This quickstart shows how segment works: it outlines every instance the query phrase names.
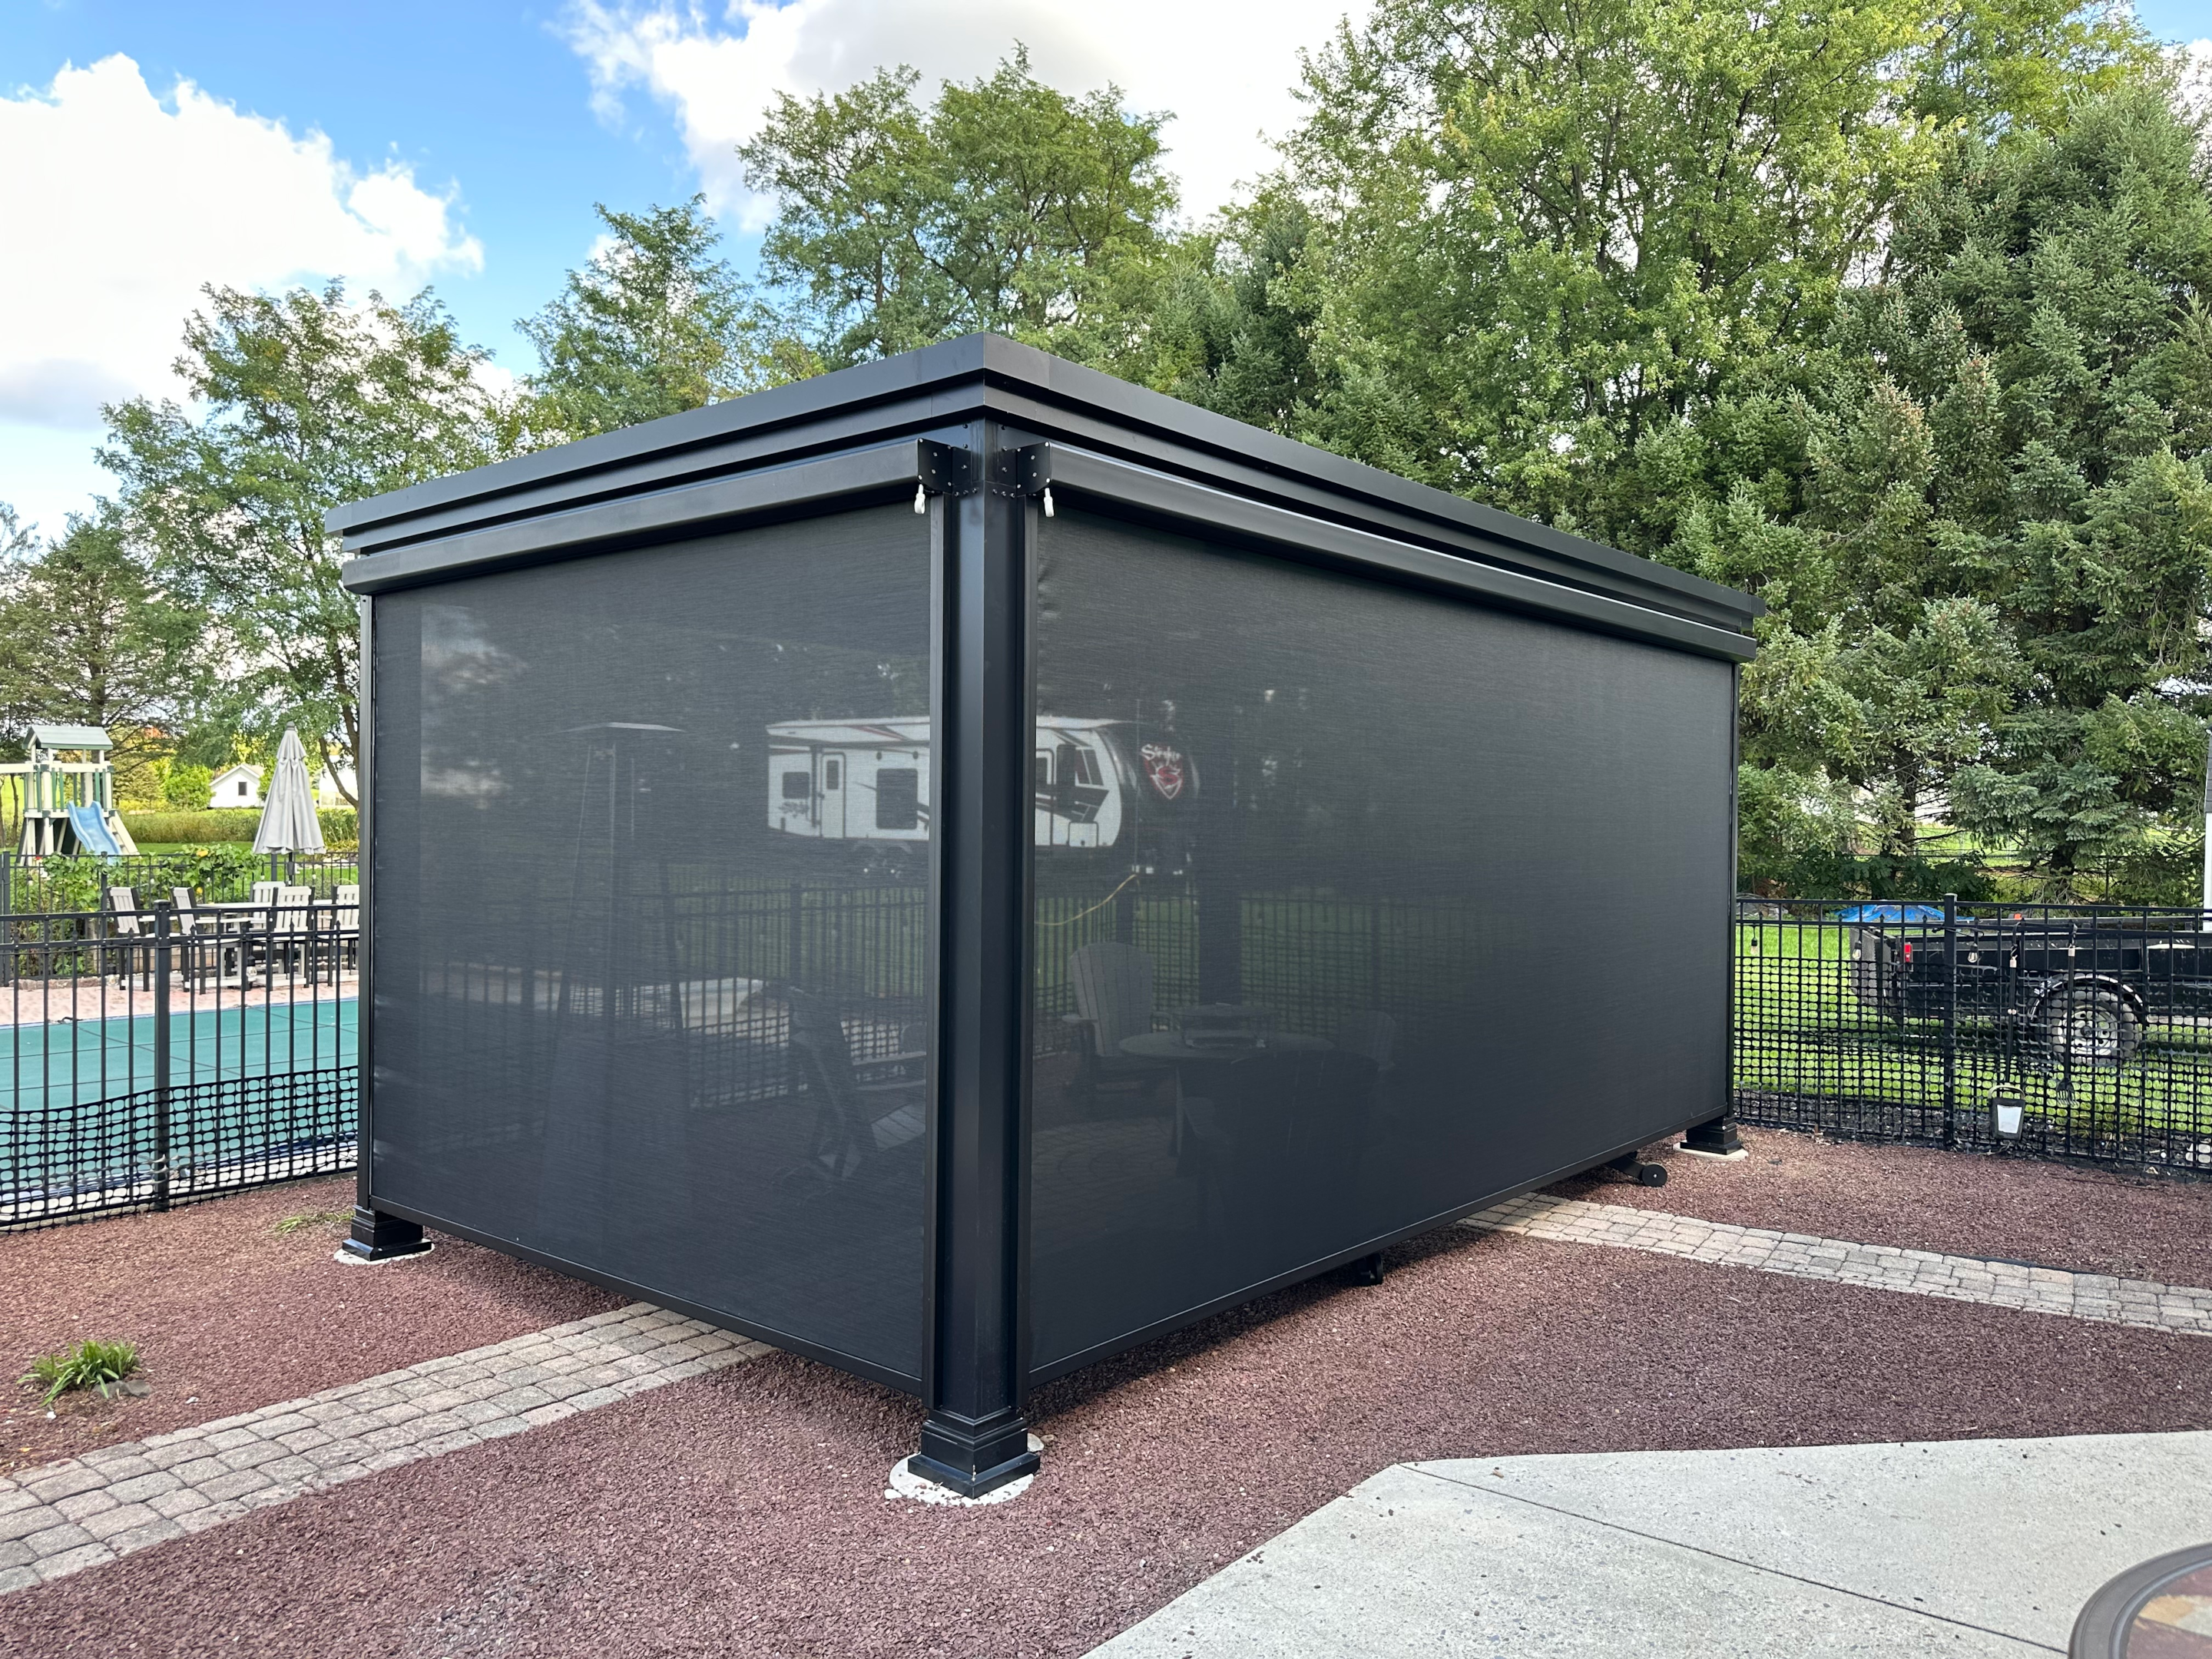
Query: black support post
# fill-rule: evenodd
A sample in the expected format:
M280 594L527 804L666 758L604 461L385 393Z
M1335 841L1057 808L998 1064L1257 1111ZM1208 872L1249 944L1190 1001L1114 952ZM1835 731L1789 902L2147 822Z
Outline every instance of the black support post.
M362 623L357 732L356 779L359 848L357 877L361 890L361 925L357 951L357 1053L359 1079L359 1125L356 1158L356 1205L349 1233L342 1248L349 1255L372 1261L420 1253L430 1248L419 1224L376 1211L372 1194L374 1160L373 970L374 941L374 702L372 601L366 598L357 600Z
M1725 964L1726 1052L1723 1066L1721 1115L1688 1128L1680 1145L1685 1151L1725 1158L1744 1151L1734 1115L1736 1028L1737 968L1735 952L1740 933L1737 896L1740 884L1737 811L1737 776L1740 762L1741 667L1732 664L1728 781L1729 835L1728 839Z
M1027 1041L1032 805L1029 768L1033 728L1029 629L1031 600L1028 499L1017 492L995 422L971 423L966 493L930 498L939 664L933 687L935 830L931 850L935 924L935 1046L924 1424L911 1471L965 1496L978 1496L1037 1469L1024 1413L1028 1373L1023 1285L1026 1146L1021 1115Z

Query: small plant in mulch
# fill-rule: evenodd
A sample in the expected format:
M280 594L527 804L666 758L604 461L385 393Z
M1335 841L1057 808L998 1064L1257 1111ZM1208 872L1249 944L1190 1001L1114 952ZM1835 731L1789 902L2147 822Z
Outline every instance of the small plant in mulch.
M88 1389L105 1399L120 1392L143 1392L143 1386L131 1389L125 1383L139 1368L136 1344L120 1341L109 1342L87 1340L60 1353L39 1357L19 1381L22 1383L44 1386L46 1390L41 1404L52 1405L62 1394Z
M272 1231L279 1236L288 1236L309 1228L335 1225L350 1223L352 1212L333 1210L298 1213L289 1216L274 1224Z

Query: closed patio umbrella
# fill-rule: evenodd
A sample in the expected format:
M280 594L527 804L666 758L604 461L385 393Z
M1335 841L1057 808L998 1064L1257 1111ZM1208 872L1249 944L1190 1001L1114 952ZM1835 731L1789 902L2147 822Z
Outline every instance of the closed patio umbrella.
M301 743L295 729L287 727L280 744L274 775L264 803L253 844L256 854L280 852L321 852L325 848Z

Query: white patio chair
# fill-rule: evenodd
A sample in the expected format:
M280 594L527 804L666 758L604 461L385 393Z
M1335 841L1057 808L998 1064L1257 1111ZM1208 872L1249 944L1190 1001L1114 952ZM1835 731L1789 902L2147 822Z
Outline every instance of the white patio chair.
M314 921L311 886L279 884L269 945L272 960L280 953L285 960L288 973L297 974L303 961L311 976L313 972Z
M222 954L218 915L198 911L191 888L173 885L172 891L177 973L196 987L207 977L220 975Z
M109 946L116 979L128 980L135 966L143 965L148 983L151 980L152 950L143 917L139 914L132 888L116 886L106 889L106 903L109 913L104 930L108 939L117 942Z
M362 923L361 890L359 884L339 884L335 889L335 907L331 914L331 924L336 932L335 949L343 963L349 967L357 965Z
M1084 1095L1094 1100L1102 1089L1151 1089L1172 1063L1125 1056L1120 1051L1122 1040L1153 1030L1155 967L1150 955L1136 947L1115 941L1099 941L1079 948L1068 957L1067 970L1078 1011L1062 1020L1078 1028L1082 1044L1079 1087Z

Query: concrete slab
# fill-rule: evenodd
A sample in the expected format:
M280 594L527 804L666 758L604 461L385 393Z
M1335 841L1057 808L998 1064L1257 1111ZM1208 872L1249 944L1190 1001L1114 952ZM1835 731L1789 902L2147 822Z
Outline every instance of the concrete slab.
M1537 1456L1399 1466L1374 1477L1097 1650L1097 1659L1180 1659L1180 1656L1507 1656L1517 1659L1650 1654L1707 1659L1773 1656L2062 1654L2075 1612L2098 1585L2136 1560L2212 1537L2212 1432L1747 1450Z

